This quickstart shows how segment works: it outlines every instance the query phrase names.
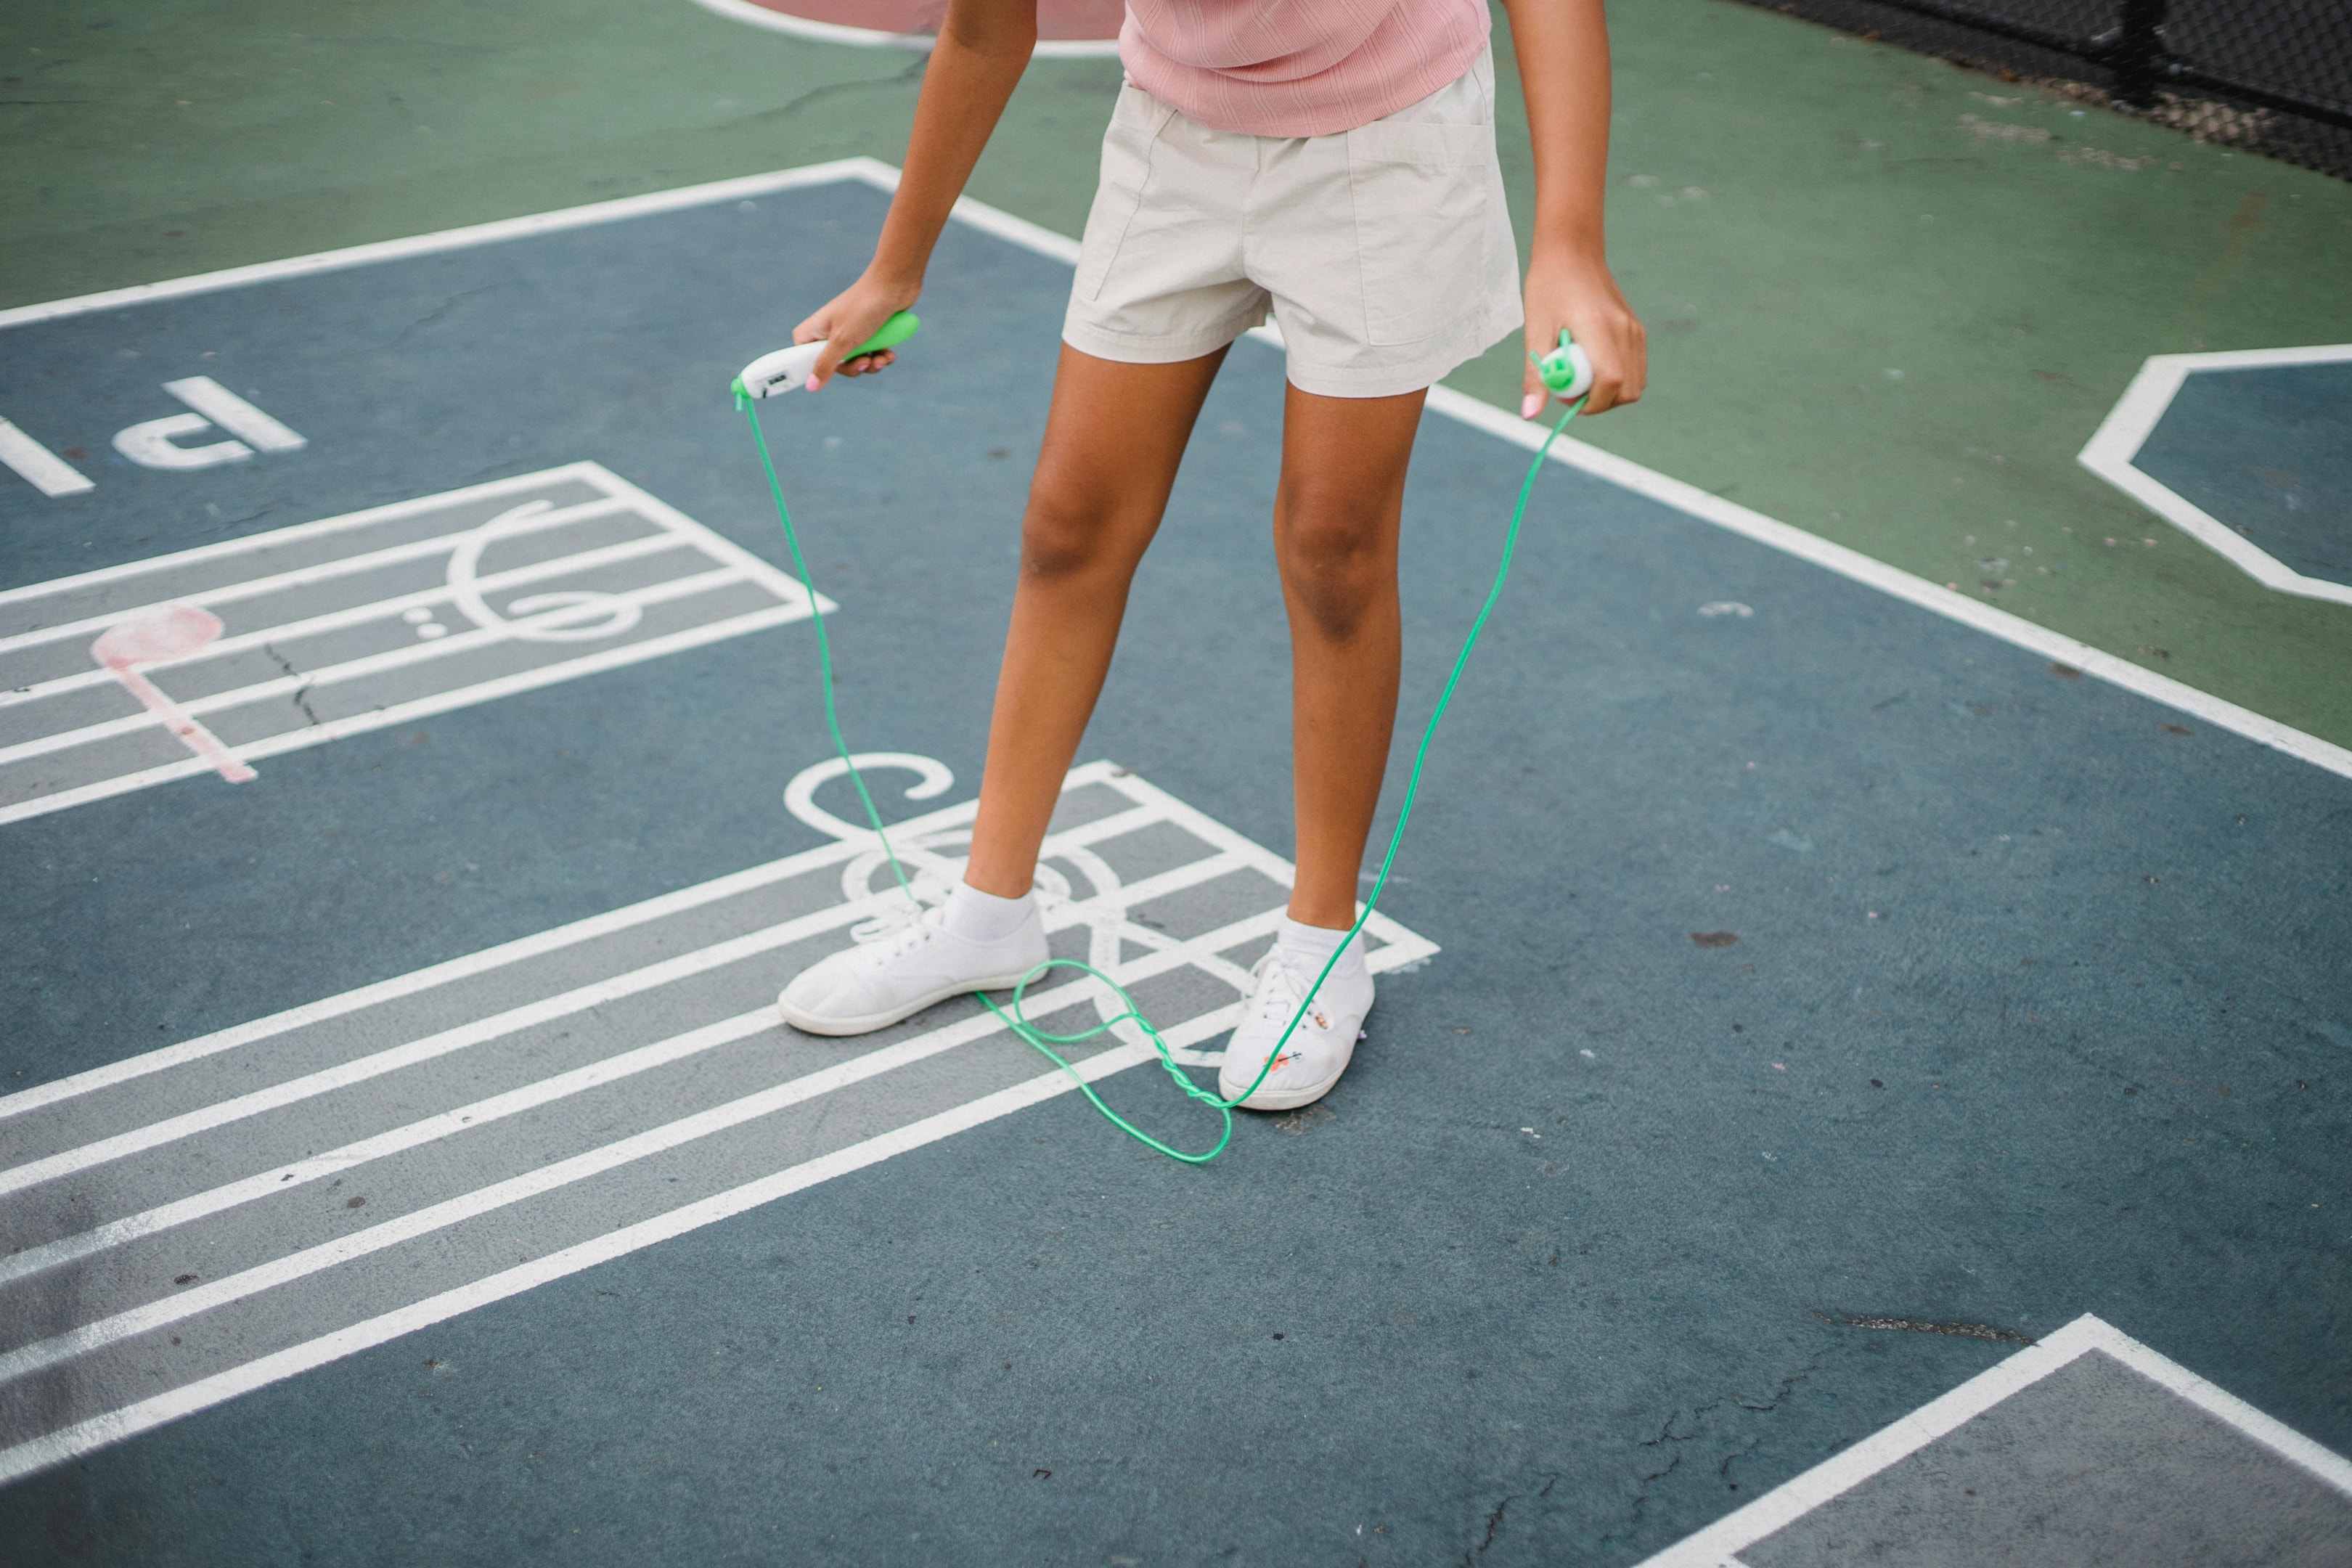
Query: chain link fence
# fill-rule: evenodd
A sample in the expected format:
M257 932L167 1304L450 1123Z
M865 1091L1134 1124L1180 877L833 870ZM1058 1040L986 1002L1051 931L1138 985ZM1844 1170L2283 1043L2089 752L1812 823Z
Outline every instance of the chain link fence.
M1754 4L2018 79L2039 80L2183 130L2197 138L2244 148L2352 179L2352 0L1748 0Z

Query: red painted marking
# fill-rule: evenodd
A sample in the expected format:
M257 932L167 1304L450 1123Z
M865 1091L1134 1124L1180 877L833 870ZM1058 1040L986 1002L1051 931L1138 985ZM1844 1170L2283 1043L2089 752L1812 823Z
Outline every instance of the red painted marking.
M149 608L110 626L91 644L91 656L169 728L173 734L230 783L249 782L258 774L136 668L136 665L186 658L219 638L225 627L217 616L199 607L177 604Z
M893 33L935 37L947 13L947 0L753 0L765 8L814 21ZM1037 10L1040 38L1057 40L1104 40L1117 38L1124 13L1124 0L1040 0Z

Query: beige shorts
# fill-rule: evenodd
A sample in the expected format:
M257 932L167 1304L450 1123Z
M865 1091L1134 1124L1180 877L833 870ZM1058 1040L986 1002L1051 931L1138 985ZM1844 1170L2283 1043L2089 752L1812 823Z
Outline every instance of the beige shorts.
M1087 225L1063 337L1075 349L1125 363L1171 363L1206 355L1273 316L1286 344L1288 381L1307 393L1343 397L1385 396L1426 388L1522 324L1517 253L1496 155L1491 52L1452 85L1391 115L1344 133L1297 139L1205 130L1134 85L1123 86L1103 144L1099 188Z

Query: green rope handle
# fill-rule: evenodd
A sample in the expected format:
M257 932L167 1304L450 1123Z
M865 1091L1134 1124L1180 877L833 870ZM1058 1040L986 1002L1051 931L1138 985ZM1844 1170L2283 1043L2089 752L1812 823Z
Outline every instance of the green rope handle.
M1100 971L1077 960L1048 959L1027 973L1014 988L1009 1013L983 993L979 999L999 1020L1070 1077L1097 1110L1118 1129L1161 1154L1186 1163L1205 1164L1225 1150L1233 1134L1232 1109L1252 1096L1273 1068L1339 959L1369 922L1387 883L1417 797L1426 756L1469 658L1504 590L1537 477L1552 446L1586 400L1571 403L1538 447L1519 489L1491 586L1455 658L1420 742L1400 808L1373 889L1348 937L1335 949L1252 1083L1231 1100L1198 1087L1174 1060L1167 1042L1122 986ZM1107 1104L1076 1066L1053 1047L1085 1042L1132 1020L1150 1039L1163 1068L1187 1097L1217 1109L1223 1124L1215 1146L1200 1154L1179 1150L1138 1128ZM914 893L843 737L836 712L834 672L823 615L814 613L815 594L753 401L738 384L734 395L751 429L796 574L811 598L828 730L900 889L913 903ZM1119 999L1125 1010L1085 1030L1066 1035L1045 1032L1027 1021L1024 1005L1027 989L1044 973L1057 967L1076 970L1099 982Z

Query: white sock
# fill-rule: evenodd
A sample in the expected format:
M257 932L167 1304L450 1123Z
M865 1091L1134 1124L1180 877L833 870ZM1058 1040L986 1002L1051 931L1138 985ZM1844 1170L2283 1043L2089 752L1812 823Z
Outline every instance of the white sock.
M1026 893L1018 898L1003 898L975 889L960 879L943 906L943 928L951 934L973 942L994 943L1012 936L1029 918L1034 907L1034 894Z
M1276 943L1288 952L1311 962L1317 972L1347 940L1347 951L1332 970L1333 975L1351 974L1361 970L1365 963L1364 947L1360 934L1348 942L1349 931L1303 924L1285 915L1278 929Z

